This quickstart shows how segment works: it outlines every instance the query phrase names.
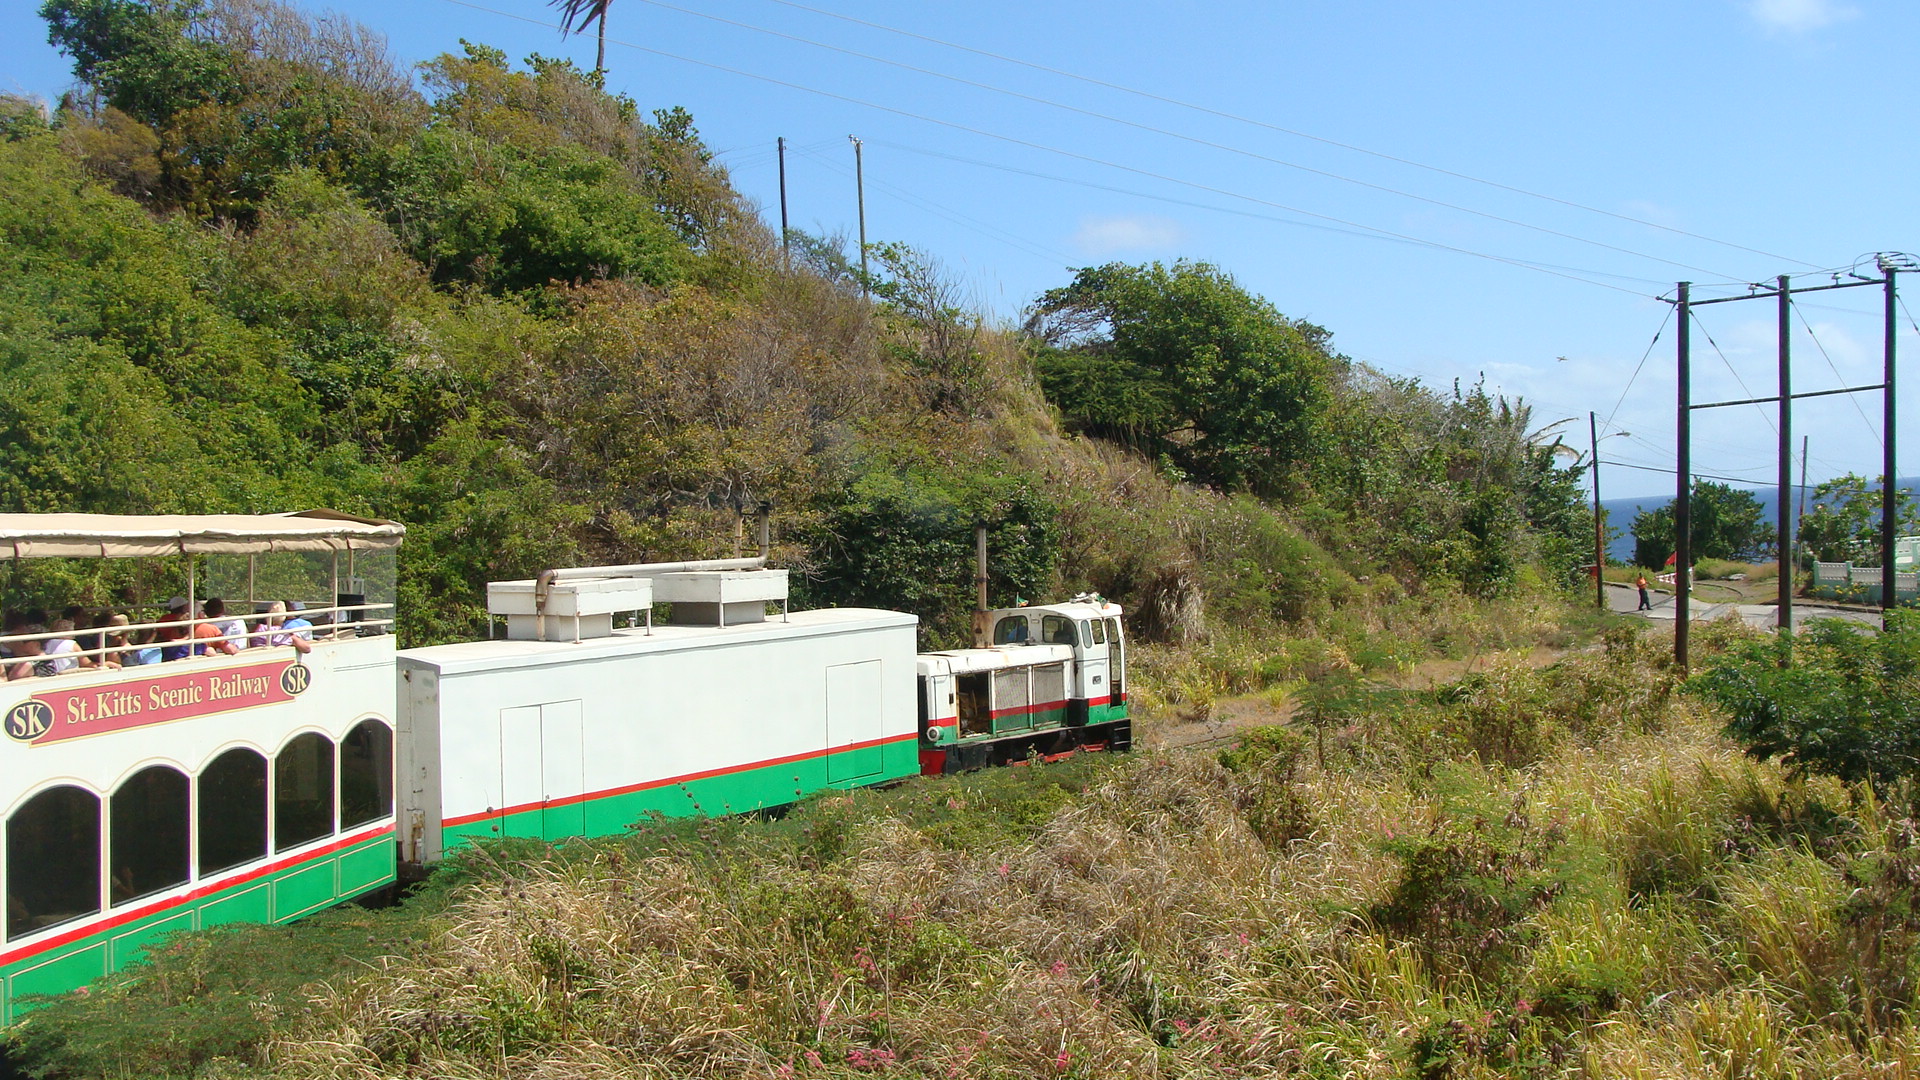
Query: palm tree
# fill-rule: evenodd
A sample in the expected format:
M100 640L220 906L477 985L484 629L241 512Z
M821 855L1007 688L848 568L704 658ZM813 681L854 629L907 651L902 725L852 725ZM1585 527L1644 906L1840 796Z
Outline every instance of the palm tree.
M595 72L604 72L605 38L605 19L612 0L549 0L550 5L560 9L564 34L582 32L588 26L597 24L598 38Z

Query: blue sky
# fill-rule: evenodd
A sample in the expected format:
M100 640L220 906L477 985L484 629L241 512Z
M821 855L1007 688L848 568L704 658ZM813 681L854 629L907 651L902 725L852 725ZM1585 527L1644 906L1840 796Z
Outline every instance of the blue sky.
M787 137L791 221L812 232L855 233L852 134L864 139L868 239L905 242L936 257L980 308L1006 320L1081 265L1188 258L1216 263L1286 313L1327 325L1346 354L1440 387L1476 379L1531 402L1542 426L1563 417L1582 448L1588 410L1630 435L1603 443L1602 459L1670 469L1673 455L1673 326L1647 351L1670 308L1654 298L1684 277L1714 296L1785 273L1818 283L1870 251L1920 249L1912 186L1920 171L1910 50L1920 39L1920 5L1898 0L1615 0L1609 3L1227 0L1196 7L1138 2L880 4L874 0L615 0L609 31L610 85L650 108L685 105L742 190L778 225L775 137ZM385 33L397 58L418 62L468 40L593 63L592 36L561 39L550 7L533 0L349 0L327 6ZM1880 294L1861 288L1805 298L1795 335L1797 390L1879 381ZM1771 393L1776 312L1769 300L1700 309L1694 339L1696 401ZM1811 435L1810 477L1879 472L1881 401L1873 394L1801 402L1794 431ZM1769 415L1748 407L1696 414L1694 462L1699 471L1771 482L1775 435ZM0 89L53 97L70 79L28 1L0 4ZM1671 492L1663 474L1609 466L1602 477L1607 497ZM1900 349L1920 389L1920 339L1903 311ZM1902 409L1903 447L1920 448L1920 408ZM1898 472L1920 474L1920 452L1904 451Z

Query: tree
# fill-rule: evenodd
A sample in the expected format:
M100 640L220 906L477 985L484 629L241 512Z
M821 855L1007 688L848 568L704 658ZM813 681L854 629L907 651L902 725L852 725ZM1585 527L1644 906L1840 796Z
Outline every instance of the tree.
M1318 436L1335 374L1344 361L1330 351L1330 333L1305 321L1289 319L1210 264L1181 261L1170 267L1157 263L1139 267L1116 263L1081 269L1071 284L1043 293L1029 317L1026 330L1043 346L1038 365L1044 389L1071 425L1089 433L1113 438L1163 458L1198 481L1226 490L1272 495L1317 454Z
M1849 474L1820 484L1813 489L1814 507L1800 521L1798 532L1800 550L1811 553L1814 559L1831 562L1850 561L1877 566L1882 556L1880 518L1884 476L1871 483L1861 476ZM1907 490L1895 489L1896 534L1905 535L1920 530L1920 510Z
M604 75L605 28L606 16L612 0L549 0L551 6L558 8L561 14L563 33L580 33L589 25L597 25L598 37L595 70L596 75Z
M1759 558L1770 551L1762 503L1750 492L1717 482L1695 479L1691 489L1689 530L1692 556L1695 560L1706 558L1736 560ZM1635 562L1644 567L1662 567L1676 551L1673 508L1671 503L1636 515L1631 526L1636 541Z
M1017 597L1032 597L1053 586L1057 553L1055 508L1029 477L972 472L933 462L878 462L827 499L823 516L807 531L808 565L797 590L804 604L898 608L920 615L922 642L949 647L964 643L974 596L974 523L989 524L990 603L1008 605Z
M74 59L74 76L104 92L108 103L145 123L160 126L184 110L227 97L234 91L234 55L219 44L186 33L205 8L199 0L47 0L39 12L49 26L49 43Z

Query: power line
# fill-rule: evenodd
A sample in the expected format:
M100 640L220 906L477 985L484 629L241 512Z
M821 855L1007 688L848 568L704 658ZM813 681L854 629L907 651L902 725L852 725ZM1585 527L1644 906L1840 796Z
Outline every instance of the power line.
M901 201L961 225L1030 255L1047 260L1057 260L1064 265L1072 261L1071 257L1062 252L1023 239L998 227L914 194L882 180L870 181L871 186L882 189ZM844 177L852 175L848 170L826 158L822 152L812 152L805 155Z
M1611 427L1615 416L1622 405L1648 359L1653 349L1660 339L1673 314L1673 307L1668 307L1667 314L1626 384L1620 396L1605 422L1606 426Z
M1490 180L1293 129L1233 113L981 49L810 6L791 0L768 0L773 3L1012 64L1260 128L1540 200L1773 259L1811 267L1815 264L1608 210Z
M1426 247L1509 265L1635 296L1644 295L1629 289L1508 257L1457 247L1279 203L1035 142L791 82L608 37L608 42L625 48L867 108L1109 168L1339 224ZM558 31L559 25L489 7L466 0L442 0L450 4Z
M1180 206L1356 237L1423 247L1436 246L1430 241L1381 234L1366 227L1351 229L1294 220L1249 210L1226 207L1084 180L875 138L867 140L872 144L988 169ZM1572 275L1587 275L1651 285L1665 285L1664 281L1539 261L1514 258L1512 261L1534 268L1565 272ZM1645 294L1623 290L1637 296Z
M1845 385L1846 381L1805 316L1799 313L1795 305L1789 304L1818 349L1840 385ZM1875 434L1876 439L1884 448L1884 437L1874 431L1872 423L1859 403L1857 394L1850 393L1845 395L1856 411L1869 432Z
M713 14L693 10L660 0L641 0L652 6L790 41L1072 113L1323 177L1532 231L1679 268L1729 278L1734 276L1545 227L1317 168L1239 147L1010 89Z
M1690 309L1688 313L1713 348L1744 394L1749 398L1757 396L1749 389L1720 348L1697 314ZM1777 433L1778 429L1773 420L1759 404L1752 406L1758 411L1770 428Z
M1725 476L1695 471L1690 471L1690 478L1718 480L1725 482L1770 487L1775 485L1772 480L1766 480ZM1676 469L1634 464L1607 459L1603 465L1610 467L1617 467L1671 475L1679 475Z

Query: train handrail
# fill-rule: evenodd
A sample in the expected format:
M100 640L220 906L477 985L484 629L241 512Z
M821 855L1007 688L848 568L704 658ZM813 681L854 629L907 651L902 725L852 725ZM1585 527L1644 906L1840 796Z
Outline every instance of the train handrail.
M391 627L398 621L394 617L366 618L363 613L394 610L394 604L371 603L307 608L293 612L277 613L282 620L297 616L309 621L311 625L287 630L284 625L269 627L264 624L265 612L246 616L231 614L217 618L201 616L188 619L176 619L10 635L0 635L0 646L26 641L71 640L98 636L102 644L89 648L84 647L50 656L20 657L0 657L0 669L18 661L86 657L101 660L145 648L182 647L197 648L215 642L236 642L239 654L250 650L287 647L249 644L254 639L281 633L295 633L314 645L361 636L360 628ZM183 627L189 630L188 636L164 641L156 639L142 644L107 645L105 637L115 634L125 635L140 630L176 629ZM238 620L249 625L241 634L226 633L217 638L196 638L190 633L193 627L204 624L219 624ZM29 675L23 678L45 678L104 670L97 665L89 667L73 667L50 676ZM350 613L361 614L358 618L342 620L338 616ZM158 666L155 664L120 665L121 668ZM192 653L184 660L205 658ZM316 617L325 617L326 622L311 622Z

